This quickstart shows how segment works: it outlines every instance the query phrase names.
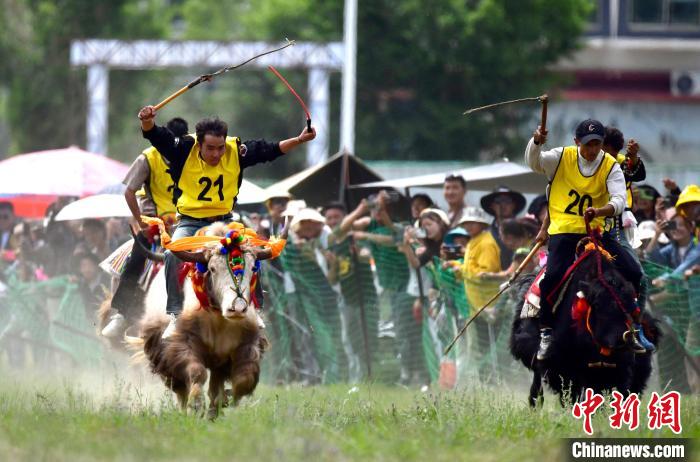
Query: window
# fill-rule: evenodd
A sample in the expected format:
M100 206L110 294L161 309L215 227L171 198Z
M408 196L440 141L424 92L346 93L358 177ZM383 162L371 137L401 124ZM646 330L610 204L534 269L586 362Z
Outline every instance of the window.
M700 0L632 0L629 2L630 8L629 16L631 25L636 29L676 30L679 29L696 30L700 29Z
M634 0L632 4L632 22L637 23L661 23L663 19L663 0Z
M696 25L699 24L700 14L700 1L692 0L674 0L669 2L669 19L671 24L692 24Z
M597 35L603 34L607 32L607 19L606 15L608 6L607 1L601 0L591 0L592 7L588 19L586 27L586 31L588 34Z

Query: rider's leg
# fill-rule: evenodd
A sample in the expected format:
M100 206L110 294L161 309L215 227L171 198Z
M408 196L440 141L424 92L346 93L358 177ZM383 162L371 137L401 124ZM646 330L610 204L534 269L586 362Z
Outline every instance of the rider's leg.
M137 287L138 281L145 266L147 259L145 254L137 243L134 243L131 253L128 258L121 275L119 284L113 296L111 304L114 309L129 318L128 314L135 310L131 310L134 299L133 294ZM149 248L150 244L144 235L140 233L135 237L144 247Z
M169 251L166 251L164 268L166 280L167 301L166 308L166 313L172 318L163 335L165 339L174 332L175 324L175 317L182 311L184 299L184 291L178 280L178 269L182 261ZM186 237L192 236L202 227L209 225L206 221L183 218L178 224L172 237L172 241Z
M182 261L169 251L165 251L165 258L166 287L168 298L166 309L166 313L177 315L182 311L182 305L184 298L183 290L178 281L178 269ZM198 229L208 225L208 222L183 218L178 224L172 236L172 240L175 241L184 237L189 237L194 235Z
M111 302L111 308L117 312L111 316L110 320L102 330L101 335L108 337L115 337L121 335L128 325L134 323L137 317L136 313L140 311L136 305L141 303L138 295L138 281L146 262L146 256L141 250L139 246L135 243L124 267L116 290L113 295ZM150 246L147 240L140 232L136 237L144 246Z
M554 322L553 306L556 301L556 295L552 295L552 301L549 300L550 296L564 276L567 270L575 260L575 251L577 242L582 236L574 234L556 234L549 237L547 264L544 276L540 283L540 315L539 319L540 327L540 346L536 356L539 361L549 357L552 338L552 329Z
M647 287L643 280L645 276L638 257L625 238L616 239L606 233L603 237L603 245L609 253L615 257L615 266L629 282L633 284L636 293L639 294ZM637 303L635 307L631 307L629 312L635 325L634 326L638 333L638 339L634 337L631 341L633 349L638 352L649 351L654 351L655 347L645 336L641 327L642 307L637 296Z

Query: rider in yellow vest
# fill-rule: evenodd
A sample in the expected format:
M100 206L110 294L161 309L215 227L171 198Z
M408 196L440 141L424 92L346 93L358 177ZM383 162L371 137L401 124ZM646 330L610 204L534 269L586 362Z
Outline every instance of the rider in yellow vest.
M244 169L259 163L270 162L302 144L315 138L315 130L304 129L299 136L274 143L263 140L252 140L241 143L240 138L228 137L228 125L217 118L206 118L197 123L194 134L177 138L168 130L155 124L154 120L156 113L153 106L146 106L138 113L143 134L170 164L170 173L180 194L176 199L176 208L179 221L172 240L194 235L197 230L215 221L230 221L238 192L243 177L242 173ZM175 315L182 310L183 294L177 280L177 268L179 261L172 253L166 252L165 268L168 300L166 309L172 320L162 337L166 338L175 330Z
M553 340L552 331L554 316L548 296L555 288L575 259L575 251L578 241L586 235L585 217L591 220L591 227L604 228L606 218L621 214L625 208L626 198L625 178L619 165L613 157L601 150L606 128L598 121L589 119L579 123L575 133L575 145L542 152L541 148L546 140L546 132L536 130L526 149L525 160L533 171L547 175L549 182L549 253L545 275L540 283L541 295L540 317L541 337L537 358L543 360L548 358ZM616 266L638 291L642 273L637 263L623 250L618 242L605 233L602 242L606 249L615 256ZM644 351L640 344L634 346L639 351Z
M619 164L624 175L626 183L626 205L623 214L616 218L613 223L614 225L613 234L618 235L620 240L624 240L623 244L631 240L624 233L626 227L628 229L638 224L632 212L633 202L633 197L631 189L632 182L638 182L646 180L646 172L644 163L638 155L639 149L639 145L634 139L630 139L627 144L626 154L622 153L625 143L624 135L618 128L608 126L605 130L605 136L603 144L603 150L615 158Z
M641 314L645 307L648 291L648 279L645 275L638 256L630 240L636 231L637 221L632 212L633 200L631 188L632 182L645 181L646 173L644 163L638 155L639 145L634 139L630 139L627 144L626 154L620 153L625 143L623 134L618 128L607 126L605 130L605 137L603 143L603 151L614 157L620 166L626 182L626 201L625 208L622 214L613 218L610 227L610 235L618 241L626 252L637 264L642 272L642 276L637 297L639 311L633 314L635 325L639 332L639 343L648 351L655 351L655 346L644 335L640 325ZM632 230L628 237L627 230Z
M170 166L155 148L151 147L142 152L133 162L123 182L126 187L124 195L133 217L142 230L148 226L140 220L141 215L156 217L175 216L175 185L170 174ZM138 319L140 309L138 282L146 263L146 255L140 250L140 246L134 245L122 272L119 284L112 298L111 306L115 312L101 332L105 337L116 337L122 335L127 326ZM166 127L176 138L188 134L188 124L184 119L176 117L167 122ZM142 232L135 238L140 240L145 247L151 246Z

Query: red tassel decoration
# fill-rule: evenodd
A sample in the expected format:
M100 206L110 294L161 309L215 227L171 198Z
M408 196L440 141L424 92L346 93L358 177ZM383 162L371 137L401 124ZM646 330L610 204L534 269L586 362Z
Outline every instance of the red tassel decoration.
M178 269L178 283L181 288L184 284L184 281L186 277L190 274L190 272L194 270L194 263L188 262L182 264L181 265Z
M572 306L572 319L576 322L578 329L585 330L586 315L591 308L583 293L579 291L575 300Z

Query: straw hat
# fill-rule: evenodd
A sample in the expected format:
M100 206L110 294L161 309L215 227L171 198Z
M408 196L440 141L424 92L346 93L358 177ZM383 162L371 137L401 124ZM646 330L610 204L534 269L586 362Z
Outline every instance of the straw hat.
M463 209L462 217L460 219L458 223L460 225L467 222L473 222L482 223L487 225L491 225L491 219L483 209L478 207L471 207L471 206Z
M447 215L443 210L436 208L427 208L422 210L419 216L419 222L426 214L433 214L439 217L439 218L445 225L449 227L450 221Z
M305 208L296 213L291 223L291 227L294 232L297 232L300 225L302 221L311 221L320 223L325 225L325 219L317 210L310 208Z

